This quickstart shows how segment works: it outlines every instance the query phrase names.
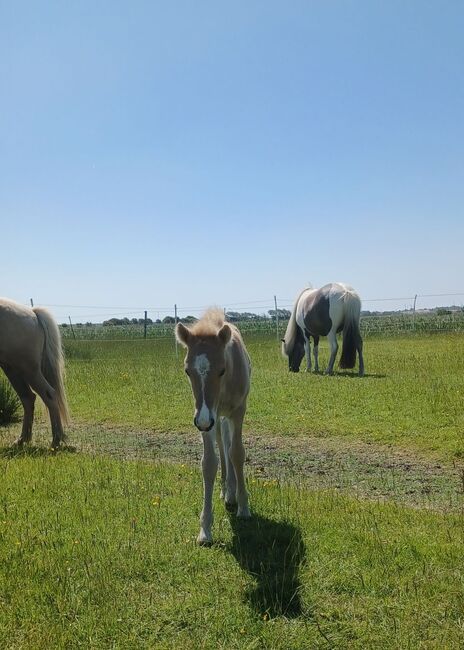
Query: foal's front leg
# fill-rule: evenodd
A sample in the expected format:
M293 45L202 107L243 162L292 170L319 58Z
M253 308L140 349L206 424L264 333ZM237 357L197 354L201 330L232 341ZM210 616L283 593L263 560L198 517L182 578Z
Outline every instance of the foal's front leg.
M212 540L212 534L211 529L213 521L213 511L212 500L214 483L218 466L218 459L214 447L216 436L216 425L208 432L202 432L203 444L203 455L201 464L203 474L204 496L203 507L200 518L200 530L197 541L201 545L211 544Z

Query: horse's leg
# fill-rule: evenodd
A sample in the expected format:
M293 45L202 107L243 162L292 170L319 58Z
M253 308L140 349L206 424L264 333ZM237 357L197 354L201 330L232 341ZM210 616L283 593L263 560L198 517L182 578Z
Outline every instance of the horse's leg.
M223 430L223 436L225 456L226 470L225 504L226 508L231 509L235 507L237 502L236 495L237 486L236 481L235 470L232 463L230 455L231 443L230 426L230 422L228 418L224 418L222 432Z
M223 426L222 419L223 418L219 417L217 422L216 431L216 441L219 451L220 462L221 470L221 494L220 492L221 499L225 499L226 487L226 483L227 469L225 453L227 453L224 448L223 434Z
M37 392L45 404L49 412L52 431L52 446L57 447L59 446L64 437L63 428L58 406L56 402L56 397L54 388L48 383L39 369L36 370L25 376L32 389Z
M307 366L306 370L307 372L311 372L311 346L310 337L305 335L304 338L304 345L305 349Z
M211 529L213 521L213 511L212 502L214 482L216 476L218 465L218 460L214 446L216 435L215 426L208 432L202 432L203 444L203 455L201 464L202 468L204 489L204 497L203 508L200 517L200 531L197 540L198 544L210 544L212 541L212 536Z
M245 451L242 440L242 428L245 409L243 408L238 411L229 420L231 427L231 438L230 457L235 473L237 485L236 494L237 502L238 506L237 511L237 517L246 518L251 517L248 504L248 496L246 488L243 469L245 458Z
M331 352L328 365L325 374L333 374L333 369L338 348L337 336L335 327L332 327L327 337L330 345Z
M319 336L315 336L313 337L314 341L314 345L313 350L315 366L315 373L319 372L318 355Z
M20 437L16 440L15 444L20 445L30 442L32 435L32 429L34 413L35 395L23 378L19 372L8 366L3 366L4 372L21 401L24 411L22 427L22 431Z

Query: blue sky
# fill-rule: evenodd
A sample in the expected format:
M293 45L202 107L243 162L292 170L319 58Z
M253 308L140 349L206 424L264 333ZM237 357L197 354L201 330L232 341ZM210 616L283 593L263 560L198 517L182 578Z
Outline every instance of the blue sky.
M409 306L413 294L462 294L420 299L418 305L464 303L463 253L464 227L464 7L460 1L306 2L5 2L0 0L0 211L2 242L2 294L23 302L67 306L51 308L58 319L99 320L106 315L135 314L147 307L153 317L175 302L190 313L211 303L257 311L271 307L274 293L284 304L310 281L315 287L337 279L356 286L368 309ZM373 298L399 298L374 304Z

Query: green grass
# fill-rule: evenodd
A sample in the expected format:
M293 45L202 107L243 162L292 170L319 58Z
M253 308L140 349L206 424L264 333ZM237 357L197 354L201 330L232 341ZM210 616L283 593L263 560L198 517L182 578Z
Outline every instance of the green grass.
M269 482L249 481L254 520L239 524L216 500L215 545L208 549L195 546L201 495L200 473L183 466L117 461L66 453L33 455L3 450L0 460L0 644L2 648L235 648L459 648L464 644L462 551L463 531L462 516L435 514L396 506L362 502L329 492L310 492Z
M464 457L464 413L462 407L464 388L463 334L445 334L399 337L369 338L365 341L366 377L360 379L352 373L339 373L331 377L304 373L290 374L274 337L270 335L248 334L246 341L253 363L252 388L245 423L245 431L264 435L334 437L393 445L446 460ZM192 400L189 386L182 369L183 351L175 358L173 339L142 341L100 342L66 341L69 397L74 418L85 421L151 428L156 431L192 431ZM325 339L321 344L320 360L323 368L327 362L328 350Z

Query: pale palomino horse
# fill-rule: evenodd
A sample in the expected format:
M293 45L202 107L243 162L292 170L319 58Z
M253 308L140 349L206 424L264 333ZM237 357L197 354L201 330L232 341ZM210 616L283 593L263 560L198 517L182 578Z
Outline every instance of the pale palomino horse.
M244 475L245 450L242 441L242 428L250 382L251 367L250 360L239 330L233 325L225 322L223 312L217 309L209 309L199 321L189 328L180 323L176 326L176 338L187 350L185 361L185 371L189 377L195 402L194 423L201 433L203 440L202 466L204 489L204 500L200 520L200 530L197 540L199 544L210 544L212 540L213 507L212 502L213 488L218 466L215 443L219 449L221 468L221 497L228 509L237 507L237 517L250 518Z
M69 419L64 383L64 362L59 329L52 316L46 309L39 307L29 308L6 299L0 299L0 365L20 399L24 410L22 431L16 443L20 445L31 441L36 393L40 396L48 409L51 423L53 448L59 446L64 437L63 426Z
M356 361L356 352L359 357L359 375L364 376L363 346L359 326L361 303L359 296L353 288L348 285L340 283L330 283L319 289L304 289L297 298L287 328L285 336L282 340L282 354L288 358L289 370L293 372L298 372L302 360L306 352L307 371L311 371L311 352L310 337L314 339L314 351L315 371L319 372L318 359L318 346L320 336L327 336L331 351L326 374L332 374L338 349L337 333L343 331L343 341L340 368L345 369L354 368Z

